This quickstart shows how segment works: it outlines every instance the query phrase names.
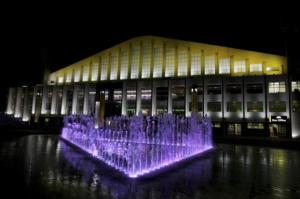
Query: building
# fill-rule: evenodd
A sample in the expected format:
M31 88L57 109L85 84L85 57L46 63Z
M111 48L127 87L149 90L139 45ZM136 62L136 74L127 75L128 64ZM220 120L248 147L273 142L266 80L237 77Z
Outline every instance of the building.
M101 92L105 97L105 116L116 115L133 115L141 111L146 115L151 115L165 113L172 113L189 116L193 107L197 107L199 113L208 115L213 121L215 134L248 135L256 135L276 137L300 137L299 115L300 111L300 82L291 78L288 74L288 69L286 57L277 55L192 42L149 36L144 36L131 39L50 74L46 85L37 85L33 87L26 87L10 88L6 113L24 121L47 121L59 118L67 114L90 114L94 112L96 103Z

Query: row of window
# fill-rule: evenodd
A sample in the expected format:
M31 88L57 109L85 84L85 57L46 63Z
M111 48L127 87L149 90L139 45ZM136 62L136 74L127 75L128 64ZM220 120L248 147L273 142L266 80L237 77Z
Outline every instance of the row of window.
M87 81L97 81L100 72L100 80L118 80L118 73L120 73L120 80L131 79L138 79L141 73L141 78L151 78L151 65L153 61L153 77L158 78L163 76L163 60L164 56L162 48L151 48L151 44L145 44L141 49L137 46L132 46L129 54L127 50L122 49L119 53L113 53L109 56L101 57L100 64L95 62L90 65L85 65L82 67L78 66L74 67L74 74L71 69L65 75L57 77L58 83L68 83L72 82L72 75L74 78L74 82ZM247 65L245 60L238 60L233 62L233 71L231 71L231 62L230 58L222 58L217 61L216 56L213 55L204 57L204 66L202 66L201 59L201 52L193 52L189 55L189 50L178 50L177 52L175 47L167 47L165 53L165 77L184 76L188 76L188 66L190 63L190 75L201 75L201 68L204 67L204 74L207 75L224 74L230 74L231 72L239 74L242 73L246 73ZM249 73L263 73L263 67L262 63L249 64ZM175 71L176 57L177 57L178 70L179 71ZM270 70L278 67L266 67ZM218 72L216 67L218 63L219 67ZM130 72L128 70L130 64Z

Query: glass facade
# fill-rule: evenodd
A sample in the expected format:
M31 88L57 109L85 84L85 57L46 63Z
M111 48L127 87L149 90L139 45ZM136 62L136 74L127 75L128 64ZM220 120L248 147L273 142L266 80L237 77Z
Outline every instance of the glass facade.
M127 101L127 115L130 116L135 115L136 113L136 87L129 87L128 86L126 95Z
M157 115L161 114L169 112L168 111L168 87L157 87L156 90L156 113Z
M244 61L235 61L234 64L234 73L245 73L246 71L246 61L242 60Z
M194 75L200 75L201 73L201 52L193 52L191 55L191 73L192 77Z
M230 74L230 59L228 58L224 58L226 59L220 59L219 66L219 74Z
M184 81L179 81L175 83L174 82L172 89L172 113L175 114L181 115L185 115L185 85Z
M205 59L205 75L211 75L215 74L215 69L216 71L215 66L216 68L215 63L215 56L206 56Z
M286 91L286 85L284 81L280 81L282 82L270 82L269 85L269 93L285 93Z

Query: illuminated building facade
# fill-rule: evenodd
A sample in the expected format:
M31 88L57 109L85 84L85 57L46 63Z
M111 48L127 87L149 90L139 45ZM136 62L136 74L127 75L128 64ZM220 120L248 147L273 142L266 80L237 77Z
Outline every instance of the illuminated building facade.
M33 87L26 87L10 88L8 96L7 113L25 121L38 121L44 118L60 118L64 115L73 114L90 114L94 112L96 102L100 92L105 94L105 115L133 115L141 111L146 115L151 115L165 113L171 113L190 116L192 108L192 101L195 103L199 113L208 115L213 121L215 134L234 135L256 135L276 137L300 137L300 99L299 95L300 87L300 82L289 77L286 57L277 55L192 42L149 36L144 36L131 39L50 74L47 85L37 85Z

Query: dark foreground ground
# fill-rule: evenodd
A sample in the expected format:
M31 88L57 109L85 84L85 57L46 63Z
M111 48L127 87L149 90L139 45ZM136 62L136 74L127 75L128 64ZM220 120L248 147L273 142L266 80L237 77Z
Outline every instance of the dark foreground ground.
M57 135L25 135L20 137L11 137L0 143L0 154L1 198L41 198L45 199L56 198L122 198L139 199L148 198L152 199L195 198L220 198L224 199L231 198L237 199L250 198L280 198L293 199L300 198L300 150L278 149L269 147L228 144L215 144L215 150L181 166L167 171L155 177L139 180L130 180L120 176L115 172L101 163L93 161L85 155L61 141Z

